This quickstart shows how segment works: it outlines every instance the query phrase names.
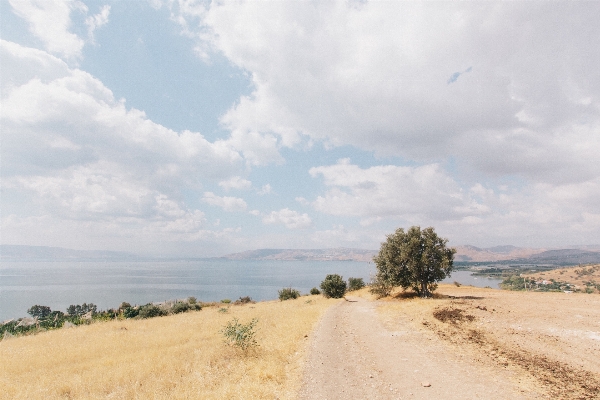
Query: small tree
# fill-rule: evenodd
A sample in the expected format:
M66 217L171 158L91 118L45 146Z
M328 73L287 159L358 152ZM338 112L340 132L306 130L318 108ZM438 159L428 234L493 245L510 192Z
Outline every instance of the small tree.
M47 306L38 305L34 305L29 310L28 308L27 313L31 315L33 317L37 317L41 319L48 317L51 313L51 308Z
M310 294L313 295L317 295L321 294L320 290L318 288L314 287L310 290Z
M326 276L325 281L322 281L320 286L322 290L325 297L332 298L342 298L346 291L347 286L345 280L344 282L343 277L337 274L330 274Z
M301 296L300 292L297 290L290 287L288 288L284 288L278 291L279 297L281 301L292 299L296 299Z
M365 286L365 284L362 278L356 278L350 277L348 280L348 291L353 291L361 289Z
M392 234L387 236L387 241L382 243L378 255L373 259L376 265L377 273L374 282L384 286L400 286L405 290L411 287L420 297L428 297L437 287L437 282L450 275L453 268L453 260L456 249L446 247L447 239L439 238L432 227L421 230L420 226L413 226L406 232L401 227Z

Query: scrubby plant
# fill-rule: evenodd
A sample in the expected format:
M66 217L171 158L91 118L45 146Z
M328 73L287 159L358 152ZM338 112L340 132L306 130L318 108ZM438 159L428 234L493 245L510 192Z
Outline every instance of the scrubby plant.
M189 298L188 296L187 302L191 305L196 304L197 302L197 301L196 297L190 296Z
M355 278L351 277L349 278L348 279L348 291L352 291L359 290L365 287L365 284L362 278Z
M346 292L347 286L346 282L343 279L343 277L337 274L330 274L321 282L320 286L322 290L325 297L332 298L342 298Z
M231 300L229 299L223 299L222 298L221 303L227 304L231 303Z
M171 309L172 313L176 314L186 312L193 308L188 304L190 303L183 302L179 302L179 301L175 303L175 304Z
M318 288L314 287L310 290L310 294L313 295L317 295L321 294L321 292Z
M284 288L278 291L279 297L281 301L298 298L301 295L299 291L290 287L288 288Z
M47 306L35 305L30 308L26 312L35 318L36 317L42 319L47 317L50 315L51 311L50 307Z
M370 285L369 292L379 298L386 297L390 295L394 287L389 281L374 279Z
M88 304L84 303L81 305L70 305L67 309L67 314L71 316L82 316L90 312L93 314L97 312L97 306L92 303Z
M135 307L128 307L124 309L123 310L123 317L127 319L134 318L138 316L139 314L139 308Z
M124 310L131 307L131 304L127 302L122 302L120 306L119 305L119 310Z
M241 297L237 300L236 300L234 304L239 305L245 304L254 303L254 302L250 296L243 296L245 297Z
M168 313L157 306L152 304L147 304L147 305L140 307L138 316L145 319L147 318L151 318L160 316L164 316Z
M227 324L220 332L224 337L227 344L237 347L244 351L248 350L249 348L258 346L255 336L256 334L255 327L258 322L258 319L254 318L249 323L245 324L240 323L236 317L233 320L228 322Z

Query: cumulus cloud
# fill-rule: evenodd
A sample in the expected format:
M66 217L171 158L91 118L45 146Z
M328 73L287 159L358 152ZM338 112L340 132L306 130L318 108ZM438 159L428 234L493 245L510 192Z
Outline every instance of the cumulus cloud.
M285 208L278 211L273 211L269 214L263 217L263 224L281 224L285 225L289 229L304 229L309 227L312 225L312 221L310 217L306 213L302 214L292 210Z
M48 51L70 60L79 59L85 41L70 31L72 23L71 15L74 10L86 15L89 9L83 2L76 0L9 0L14 12L28 23L31 33L43 42ZM96 29L107 23L110 10L110 6L104 5L98 14L86 18L85 23L88 29L88 37L93 43L93 34Z
M315 209L328 214L358 216L365 225L390 217L414 220L425 219L459 219L467 215L480 215L489 212L487 207L475 201L462 191L459 185L436 164L425 165L420 167L377 166L364 169L350 163L349 159L342 159L335 165L310 168L309 173L314 177L322 177L325 184L331 188L323 196L319 196L312 204Z
M251 181L242 178L238 176L234 176L226 180L219 182L219 186L226 190L235 189L249 189L252 185Z
M108 18L110 13L110 9L111 9L110 5L106 5L101 8L99 13L86 18L85 23L88 28L88 38L94 43L94 34L95 30L108 23Z
M230 197L226 196L222 197L218 196L211 192L205 192L201 200L208 204L220 207L227 211L233 212L234 211L242 211L246 210L247 206L246 202L242 198Z
M14 234L7 226L20 227L19 218L41 218L46 215L53 220L60 218L94 226L104 232L135 226L157 240L169 232L173 233L173 240L188 240L206 235L204 212L187 206L182 200L181 188L200 189L203 180L224 180L239 173L244 161L239 153L222 141L209 142L199 133L190 131L176 132L150 121L140 110L126 108L124 102L116 100L111 91L98 80L84 71L69 68L63 61L42 51L23 47L6 41L0 41L0 53L3 69L1 84L2 92L2 142L1 155L2 187L10 189L11 199L16 195L21 201L9 201L3 197L3 216L11 224L3 226L3 232Z
M368 2L358 5L342 1L321 2L308 8L304 3L281 2L224 1L195 6L180 0L176 13L206 46L221 52L236 65L250 73L255 87L252 95L243 97L222 118L222 124L234 134L234 142L256 148L247 154L254 163L277 162L277 146L296 146L304 135L334 145L348 144L383 155L401 156L424 162L452 157L475 173L492 175L518 174L534 182L559 175L563 181L580 179L579 170L587 174L592 158L581 159L577 151L594 138L600 117L600 77L595 67L600 59L600 47L590 48L589 43L600 34L595 18L597 7L594 3L580 3L575 7L566 3L488 3L475 5L470 3ZM511 159L501 162L504 155Z
M272 188L270 184L266 184L261 187L261 188L257 193L260 195L264 195L269 194L272 192Z

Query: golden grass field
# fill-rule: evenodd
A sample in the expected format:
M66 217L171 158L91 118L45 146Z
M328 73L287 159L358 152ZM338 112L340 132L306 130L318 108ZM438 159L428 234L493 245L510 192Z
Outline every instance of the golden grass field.
M305 296L295 300L264 302L239 306L231 305L226 313L220 312L218 307L207 307L201 311L143 320L120 320L45 332L36 335L13 338L0 342L0 398L7 399L198 399L215 399L294 398L301 383L305 344L315 324L326 309L341 300L326 299L321 296ZM235 317L244 323L258 317L256 337L259 347L246 353L226 345L219 331Z

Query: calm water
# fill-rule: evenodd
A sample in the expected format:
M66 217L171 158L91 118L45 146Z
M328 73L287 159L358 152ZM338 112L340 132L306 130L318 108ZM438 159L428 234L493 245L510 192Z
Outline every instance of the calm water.
M318 286L327 274L337 273L345 277L361 277L367 282L375 269L374 265L365 262L331 261L318 262L302 261L259 261L195 260L191 261L150 262L3 262L0 266L0 320L27 316L26 310L34 304L50 306L52 310L65 311L70 304L95 303L100 309L115 308L123 301L138 304L193 296L203 301L216 301L227 298L234 300L242 296L249 296L256 300L276 299L281 288L291 286L306 294L312 287ZM456 271L447 282L457 281L468 285L497 287L498 280L489 280L483 277L472 277L468 271Z

